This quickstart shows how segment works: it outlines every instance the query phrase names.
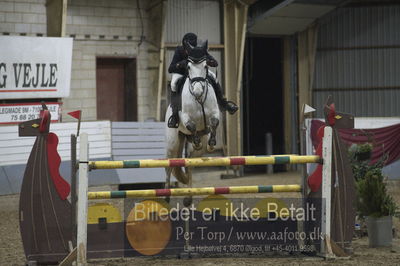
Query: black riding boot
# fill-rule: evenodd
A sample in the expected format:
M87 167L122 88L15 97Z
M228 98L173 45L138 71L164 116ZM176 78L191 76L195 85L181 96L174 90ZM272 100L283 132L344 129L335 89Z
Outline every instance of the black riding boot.
M172 114L169 119L168 122L168 127L171 128L178 128L179 124L179 107L180 93L171 91L171 101L170 105L172 110Z
M218 103L220 107L223 111L227 110L230 114L234 114L238 109L238 107L234 102L230 101L226 101L228 100L223 96L222 89L219 83L216 82L213 78L209 78L210 82L214 89Z

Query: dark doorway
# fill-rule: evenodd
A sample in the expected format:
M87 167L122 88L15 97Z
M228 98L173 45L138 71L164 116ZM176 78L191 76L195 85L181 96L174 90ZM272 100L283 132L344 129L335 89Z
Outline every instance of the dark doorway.
M137 121L137 99L136 76L136 60L131 58L97 58L96 63L97 113L97 119L101 120L120 121Z
M283 139L283 89L282 56L282 40L277 38L250 37L246 39L243 81L244 81L243 92L243 150L245 155L264 155L267 153L266 148L266 134L272 132L273 154L282 154L284 150ZM245 166L245 172L266 172L266 166ZM274 166L274 171L280 171L285 168L278 166Z

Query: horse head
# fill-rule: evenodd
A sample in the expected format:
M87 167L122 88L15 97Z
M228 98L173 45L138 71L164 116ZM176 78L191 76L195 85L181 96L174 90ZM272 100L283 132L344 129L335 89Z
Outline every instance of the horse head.
M188 70L188 77L190 82L189 87L191 94L195 97L198 102L202 97L205 96L208 88L207 79L208 69L206 61L207 57L207 53L208 43L206 40L201 46L193 47L191 46L189 50L187 70Z

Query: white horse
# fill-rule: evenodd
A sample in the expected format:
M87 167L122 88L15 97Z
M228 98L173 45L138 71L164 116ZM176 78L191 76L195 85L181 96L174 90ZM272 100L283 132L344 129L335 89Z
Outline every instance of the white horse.
M211 152L216 144L216 132L220 119L220 113L214 89L207 79L207 75L215 75L209 71L206 63L207 41L200 47L193 47L189 53L187 68L188 74L184 83L181 95L181 109L179 113L180 122L178 128L169 128L167 125L168 118L172 113L171 107L169 106L166 113L166 125L167 151L166 153L168 158L197 157L201 157L207 150ZM192 183L191 172L187 167L184 172L181 167L174 167L172 168L166 168L166 188L169 188L171 172L176 177L178 181L191 187ZM191 57L193 53L197 57Z

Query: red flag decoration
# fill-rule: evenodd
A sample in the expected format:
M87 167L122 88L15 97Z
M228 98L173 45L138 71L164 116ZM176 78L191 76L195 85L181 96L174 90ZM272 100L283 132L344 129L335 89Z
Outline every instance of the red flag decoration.
M78 119L78 123L77 136L79 136L80 129L81 119L81 112L82 114L81 110L76 110L78 111L75 111L67 113L69 115L77 119Z
M333 102L329 107L329 113L327 115L327 119L330 126L334 126L336 121L336 115L335 106Z
M77 111L70 112L67 114L75 118L76 119L80 120L81 116L81 110L77 110Z

